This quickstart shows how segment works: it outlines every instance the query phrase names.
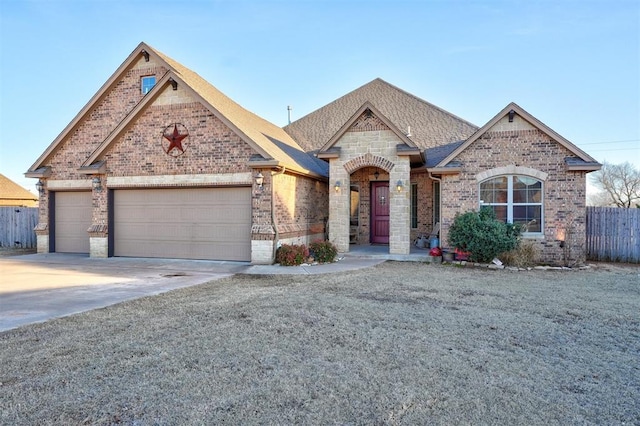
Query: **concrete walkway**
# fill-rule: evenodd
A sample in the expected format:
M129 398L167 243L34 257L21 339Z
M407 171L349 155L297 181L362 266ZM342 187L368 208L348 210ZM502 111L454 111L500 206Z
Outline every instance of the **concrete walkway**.
M231 262L140 258L120 258L92 259L85 255L62 254L58 253L0 257L0 332L24 325L79 313L146 296L155 295L176 289L201 284L240 273L264 275L283 274L316 274L337 273L374 266L387 260L383 253L342 254L338 261L330 264L287 267L276 265L251 265L246 262Z

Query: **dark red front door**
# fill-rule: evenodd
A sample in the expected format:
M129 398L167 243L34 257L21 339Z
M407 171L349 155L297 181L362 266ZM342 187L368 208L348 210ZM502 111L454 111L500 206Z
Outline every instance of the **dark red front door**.
M388 182L373 182L371 189L371 243L378 243L389 244L389 186Z

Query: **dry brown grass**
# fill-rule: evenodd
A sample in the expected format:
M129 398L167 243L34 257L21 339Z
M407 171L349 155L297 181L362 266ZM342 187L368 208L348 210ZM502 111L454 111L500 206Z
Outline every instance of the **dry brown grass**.
M638 269L516 272L392 262L370 269L335 275L309 276L240 276L1 333L0 424L315 424L640 424L640 290Z
M538 250L535 244L531 241L521 240L516 249L502 254L499 257L502 262L506 265L521 268L533 267L539 264L539 260L540 258Z

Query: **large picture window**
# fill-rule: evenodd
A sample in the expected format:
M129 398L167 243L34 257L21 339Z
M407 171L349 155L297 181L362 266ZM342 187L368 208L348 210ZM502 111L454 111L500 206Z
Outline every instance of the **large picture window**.
M528 176L514 175L508 175L492 178L480 183L480 205L492 207L498 219L510 223L523 225L523 232L532 234L542 233L543 213L542 196L543 190L542 181Z

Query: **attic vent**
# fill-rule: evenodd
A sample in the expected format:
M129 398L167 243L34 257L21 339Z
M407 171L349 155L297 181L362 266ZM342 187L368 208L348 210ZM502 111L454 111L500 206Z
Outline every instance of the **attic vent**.
M509 122L513 122L514 117L515 113L514 109L510 110L508 114L508 118Z
M142 50L141 52L145 59L145 62L149 62L149 54L146 50Z

